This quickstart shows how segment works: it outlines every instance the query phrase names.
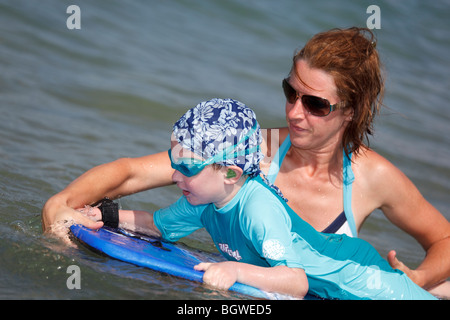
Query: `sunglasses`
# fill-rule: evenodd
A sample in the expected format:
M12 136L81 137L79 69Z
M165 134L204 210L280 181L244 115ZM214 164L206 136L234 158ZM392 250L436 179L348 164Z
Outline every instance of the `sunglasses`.
M308 112L314 116L320 117L324 117L330 114L331 112L344 105L344 103L340 102L333 105L326 99L315 96L309 95L301 95L288 83L287 79L283 79L282 84L283 89L285 96L287 100L290 104L294 104L297 99L301 99L303 105Z

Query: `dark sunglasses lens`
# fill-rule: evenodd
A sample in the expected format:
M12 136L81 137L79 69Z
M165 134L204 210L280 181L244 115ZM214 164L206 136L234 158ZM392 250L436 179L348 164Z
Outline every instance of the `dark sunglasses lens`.
M312 115L322 117L328 115L331 111L330 105L328 101L325 99L313 96L306 95L302 95L302 103L304 106Z
M303 106L314 116L322 117L327 116L331 111L331 107L329 102L325 99L319 97L307 95L303 95L301 98ZM297 97L297 93L294 88L290 85L285 78L282 83L283 90L286 98L288 102L292 104L296 101Z
M287 81L285 78L282 83L283 90L286 98L288 102L292 104L296 102L295 101L297 97L296 92L292 87Z

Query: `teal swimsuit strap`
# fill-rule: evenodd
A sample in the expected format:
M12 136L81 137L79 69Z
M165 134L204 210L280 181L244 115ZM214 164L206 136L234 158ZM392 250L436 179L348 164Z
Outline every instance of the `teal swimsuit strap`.
M344 211L350 228L354 237L357 237L358 233L356 227L355 221L351 205L352 203L352 187L355 177L351 167L351 162L352 152L347 157L344 150L343 155L343 195Z
M351 230L354 237L357 237L357 231L353 213L351 205L352 201L352 185L355 178L354 174L351 167L351 160L352 154L350 153L348 158L343 151L343 194L344 212L347 220L349 224ZM287 136L277 151L275 156L270 166L269 171L266 177L270 183L274 184L281 165L285 157L285 156L291 145L290 138L289 134Z
M289 133L277 151L274 158L271 163L268 174L267 173L266 177L270 183L274 184L282 162L283 161L285 156L291 145L290 140L290 138Z

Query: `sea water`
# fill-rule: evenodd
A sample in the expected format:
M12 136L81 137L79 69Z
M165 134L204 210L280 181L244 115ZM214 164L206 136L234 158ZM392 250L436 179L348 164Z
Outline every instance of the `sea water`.
M147 270L97 255L86 249L42 233L40 211L46 200L88 169L121 157L137 157L168 149L171 126L186 110L201 101L215 97L239 99L255 110L262 127L285 126L284 104L280 81L289 73L292 55L315 33L337 27L365 26L373 21L375 12L367 9L374 5L379 8L379 25L374 25L378 48L387 73L385 103L387 107L377 121L371 147L394 163L413 181L425 197L449 219L450 215L450 134L449 91L450 1L283 1L255 0L204 1L184 0L171 1L1 0L0 5L0 214L0 299L242 299L247 297L215 291L194 283ZM424 257L424 252L415 240L390 223L381 212L375 211L363 226L360 236L372 243L383 256L392 248L407 265L415 268ZM122 198L121 207L152 211L169 204L180 196L178 188L168 187ZM200 230L184 241L189 245L210 252L215 250L207 234ZM81 283L71 282L74 270L81 272ZM67 10L74 4L80 11Z

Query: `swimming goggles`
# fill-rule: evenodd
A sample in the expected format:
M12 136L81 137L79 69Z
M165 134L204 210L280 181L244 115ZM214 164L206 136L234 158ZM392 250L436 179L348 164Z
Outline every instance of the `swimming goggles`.
M219 162L222 162L227 159L232 159L259 151L260 147L259 145L249 149L245 149L237 152L234 150L254 133L257 128L257 123L255 120L255 124L249 132L237 143L226 148L223 152L219 153L205 161L198 159L192 158L192 157L173 159L171 149L168 150L168 154L171 162L171 167L189 178L198 174L208 165Z
M328 115L333 111L340 107L344 106L345 102L340 102L333 105L326 99L311 95L301 95L288 83L287 79L283 79L282 84L283 89L285 96L287 100L290 104L294 104L298 98L302 100L302 104L309 113L315 116L320 117L324 117Z

